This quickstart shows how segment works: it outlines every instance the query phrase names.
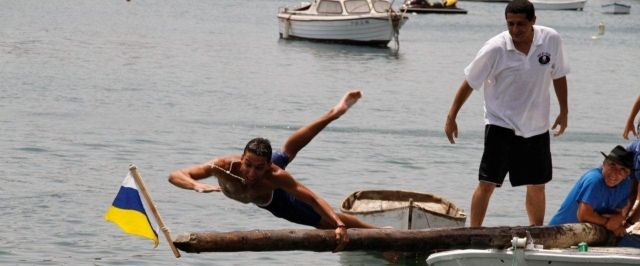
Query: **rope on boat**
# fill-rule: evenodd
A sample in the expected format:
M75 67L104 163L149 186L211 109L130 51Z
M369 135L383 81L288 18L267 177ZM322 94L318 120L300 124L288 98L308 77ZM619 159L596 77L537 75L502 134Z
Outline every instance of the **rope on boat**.
M412 229L412 222L413 214L414 202L412 198L410 198L409 201L409 208L408 221L408 225L407 229L410 230Z
M406 11L406 9L404 12L400 13L396 12L393 8L393 4L396 0L393 0L390 4L388 12L389 13L388 17L390 22L392 33L392 39L394 40L396 49L393 53L397 55L399 51L400 47L399 40L399 32L401 25L402 20Z
M283 37L284 39L288 39L291 31L291 18L293 14L289 14L285 20L284 23L283 28Z

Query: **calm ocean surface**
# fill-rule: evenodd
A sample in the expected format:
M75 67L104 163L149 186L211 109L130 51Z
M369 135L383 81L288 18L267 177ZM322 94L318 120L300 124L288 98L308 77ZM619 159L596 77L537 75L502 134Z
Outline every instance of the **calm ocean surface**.
M278 219L256 206L237 203L219 194L200 194L174 187L166 181L169 171L221 155L240 152L247 140L257 136L269 137L277 148L296 129L330 109L348 88L361 88L365 95L348 113L318 136L288 168L297 178L337 208L350 192L365 189L406 189L439 194L468 211L482 149L482 94L475 92L459 114L460 137L455 145L449 144L442 130L448 108L463 77L463 69L487 39L506 29L503 17L504 3L459 2L460 7L470 10L468 15L412 15L400 34L400 53L396 57L387 49L279 40L276 16L278 7L297 2L277 0L247 1L227 0L205 1L73 1L1 0L0 5L0 233L0 265L264 265L271 264L340 265L385 264L383 260L371 255L299 252L183 254L181 259L174 259L165 241L155 250L149 240L127 235L103 218L132 162L137 165L164 219L174 235L190 231L307 228ZM583 12L538 11L537 24L555 27L564 37L566 55L572 68L569 80L570 122L565 136L553 138L554 180L547 185L547 222L577 178L585 171L601 162L599 151L609 151L614 145L627 143L621 137L624 122L638 93L640 52L640 1L622 0L633 6L630 15L603 15L599 6L610 1L589 0ZM494 193L484 225L527 225L523 188L504 187ZM605 36L592 40L601 21L607 26ZM555 96L553 116L557 114Z

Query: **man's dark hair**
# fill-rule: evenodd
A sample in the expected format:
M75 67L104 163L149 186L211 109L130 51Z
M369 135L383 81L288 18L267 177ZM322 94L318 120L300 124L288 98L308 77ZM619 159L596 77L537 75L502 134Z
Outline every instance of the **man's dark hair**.
M535 9L533 4L527 0L511 0L513 1L509 2L505 9L505 19L507 14L507 13L520 14L525 14L527 19L527 20L531 21L535 16Z
M254 154L267 160L267 162L271 162L272 150L272 148L269 140L267 139L258 137L251 140L247 143L244 149L244 153L249 152L253 153Z

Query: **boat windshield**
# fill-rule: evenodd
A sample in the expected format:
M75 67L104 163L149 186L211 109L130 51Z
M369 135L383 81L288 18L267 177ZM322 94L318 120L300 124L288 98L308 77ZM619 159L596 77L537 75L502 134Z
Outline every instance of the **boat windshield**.
M387 13L390 8L390 3L386 0L374 0L372 1L374 9L374 10L379 13Z
M320 1L317 8L317 13L320 14L329 15L342 14L342 7L339 1L335 1L323 0L325 1Z
M352 14L357 14L370 13L371 10L369 5L367 1L365 0L348 0L344 2L347 13Z

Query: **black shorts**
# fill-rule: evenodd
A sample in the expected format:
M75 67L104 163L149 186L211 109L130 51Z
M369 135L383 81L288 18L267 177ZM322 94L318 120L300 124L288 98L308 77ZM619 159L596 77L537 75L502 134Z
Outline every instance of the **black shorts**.
M322 217L308 204L300 200L299 200L282 189L275 189L273 192L271 202L266 206L258 206L271 212L274 216L285 219L294 223L312 226L318 226Z
M485 125L485 136L484 151L481 162L479 172L479 180L496 184L498 188L501 186L508 171L509 179L512 186L545 184L552 179L552 162L550 150L550 141L549 132L527 138L516 136L513 130L493 125Z

